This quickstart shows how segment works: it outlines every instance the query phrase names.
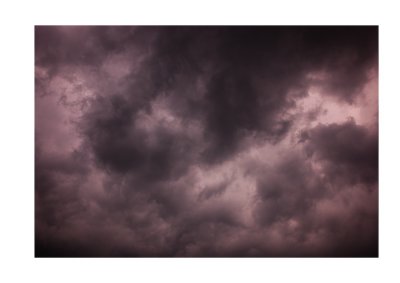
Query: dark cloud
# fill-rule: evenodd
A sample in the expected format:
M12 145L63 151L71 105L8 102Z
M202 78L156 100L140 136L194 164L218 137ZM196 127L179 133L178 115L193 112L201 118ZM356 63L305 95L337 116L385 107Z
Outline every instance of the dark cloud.
M199 200L207 200L214 197L217 197L223 194L225 191L227 187L227 183L223 183L216 186L211 186L213 187L208 188L200 193L198 197Z
M134 44L141 46L145 43L154 43L148 49L151 54L133 82L123 87L118 99L128 102L129 106L124 106L131 112L146 106L149 101L160 94L173 90L172 98L182 109L177 110L181 116L192 115L197 111L200 119L205 119L207 139L214 139L205 153L208 159L217 161L235 151L242 137L250 133L262 133L272 141L278 140L289 130L291 117L282 117L281 113L293 105L293 98L306 95L308 85L305 81L308 74L322 72L323 76L312 79L316 85L320 85L330 93L346 101L352 101L357 90L366 82L369 69L376 65L377 43L377 28L337 27L333 28L303 27L296 28L286 27L221 27L217 28L205 27L163 27L159 28L147 27L134 28L124 27L118 28L78 27L70 28L38 27L36 42L38 64L57 66L64 64L80 64L98 67L108 55L121 52ZM199 100L195 82L203 79L206 89L203 97ZM136 34L153 34L152 41ZM79 44L84 39L89 46ZM111 111L118 111L123 111L116 106ZM133 98L135 103L129 103Z
M344 186L340 179L363 170L363 168L350 168L340 173L330 171L335 167L334 163L320 171L312 167L312 162L297 155L285 157L275 168L266 168L260 171L258 178L257 191L255 198L254 218L260 226L279 230L287 243L294 246L285 250L283 256L314 256L322 251L302 250L309 243L313 243L316 234L334 244L323 247L325 256L339 257L348 256L377 256L378 242L377 233L378 229L377 200L376 186L369 187L368 181L361 181L362 186ZM351 204L354 198L363 198L355 203ZM365 186L373 191L365 190Z
M52 27L40 26L35 28L36 161L35 168L36 256L377 256L377 132L367 125L360 125L353 121L318 124L319 119L329 111L320 105L310 111L302 109L301 102L309 97L309 92L315 89L332 104L362 109L361 98L374 70L377 71L377 27L79 27ZM348 198L358 198L357 202L349 203Z
M378 180L378 137L376 132L370 132L367 128L357 125L351 120L343 124L320 125L312 129L307 133L308 139L306 149L309 154L313 155L318 160L323 161L327 176L333 180L338 181L344 181L352 183L362 182L360 183L376 184Z
M123 50L133 43L136 39L135 27L102 27L80 26L72 26L68 27L62 26L35 26L35 61L37 65L53 68L57 71L60 66L64 64L75 65L90 65L95 67L99 65L109 53L113 53Z
M317 70L326 73L321 79L321 83L326 93L337 97L348 102L352 102L362 89L360 89L368 79L368 73L370 69L377 66L378 54L378 27L329 27L325 28L321 27L315 27L308 30L305 34L306 48L311 61L319 65Z
M313 171L310 165L297 156L290 156L275 168L271 169L266 168L258 182L257 187L257 193L256 198L259 203L258 207L255 211L255 217L261 225L268 225L278 221L284 221L294 217L301 217L310 210L318 199L327 193L325 185L321 182Z

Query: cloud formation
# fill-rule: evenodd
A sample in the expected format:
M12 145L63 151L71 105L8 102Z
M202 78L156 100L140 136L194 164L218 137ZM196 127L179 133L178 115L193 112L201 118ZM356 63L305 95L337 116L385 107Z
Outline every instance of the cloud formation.
M378 256L378 124L377 115L378 27L114 27L87 27L37 26L35 33L35 256L72 257L231 257Z

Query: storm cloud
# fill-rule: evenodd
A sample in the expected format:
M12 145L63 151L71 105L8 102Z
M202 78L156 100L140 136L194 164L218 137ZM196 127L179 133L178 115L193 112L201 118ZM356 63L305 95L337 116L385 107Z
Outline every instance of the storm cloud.
M35 35L35 256L42 257L288 257L378 256L378 28L369 26L333 27L209 26L139 27L119 26L36 26Z

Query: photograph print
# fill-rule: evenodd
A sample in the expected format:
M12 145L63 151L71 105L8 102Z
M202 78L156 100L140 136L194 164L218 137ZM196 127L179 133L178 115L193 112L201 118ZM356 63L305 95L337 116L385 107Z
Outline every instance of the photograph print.
M35 134L35 230L35 257L366 257L378 257L378 26L34 26Z

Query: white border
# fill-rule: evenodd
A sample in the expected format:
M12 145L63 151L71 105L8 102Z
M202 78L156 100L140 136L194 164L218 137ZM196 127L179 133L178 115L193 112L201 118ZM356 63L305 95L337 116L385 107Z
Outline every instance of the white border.
M398 179L399 171L399 106L399 32L397 20L399 9L393 4L383 1L251 1L186 1L85 1L70 0L63 1L4 1L0 4L1 18L0 34L1 90L0 116L1 128L0 244L0 282L109 282L148 281L197 282L214 281L232 282L264 282L268 280L282 282L302 281L313 282L400 282L400 276L396 269L400 248L399 212L400 188ZM198 24L223 25L227 24L284 25L315 25L360 24L379 25L380 39L380 244L380 257L376 259L175 259L35 259L33 253L33 233L34 229L33 212L33 155L34 151L33 138L33 26L41 24L120 24L133 25Z

